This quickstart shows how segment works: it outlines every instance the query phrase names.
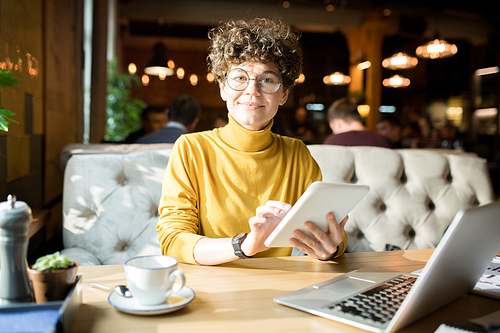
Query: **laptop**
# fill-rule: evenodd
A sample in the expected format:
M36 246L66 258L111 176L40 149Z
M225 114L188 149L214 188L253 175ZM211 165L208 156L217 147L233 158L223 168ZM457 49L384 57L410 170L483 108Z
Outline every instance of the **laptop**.
M473 289L475 285L500 249L500 201L489 204L460 211L454 218L420 275L397 272L380 268L367 267L341 275L326 281L273 298L277 303L373 332L395 332L463 295Z

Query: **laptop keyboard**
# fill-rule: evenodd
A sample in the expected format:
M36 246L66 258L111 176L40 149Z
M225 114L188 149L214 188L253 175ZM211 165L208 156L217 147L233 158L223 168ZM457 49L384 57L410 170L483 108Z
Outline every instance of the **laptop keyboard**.
M416 280L416 278L403 275L365 292L351 297L340 302L330 305L328 309L339 311L371 321L383 324L391 320L403 301Z

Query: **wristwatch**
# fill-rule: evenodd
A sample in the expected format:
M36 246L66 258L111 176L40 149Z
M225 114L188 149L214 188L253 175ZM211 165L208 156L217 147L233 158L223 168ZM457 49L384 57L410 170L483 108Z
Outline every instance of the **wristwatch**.
M239 233L232 238L232 245L234 250L234 254L239 258L244 259L248 258L252 258L254 256L246 256L241 249L241 245L247 236L247 233Z

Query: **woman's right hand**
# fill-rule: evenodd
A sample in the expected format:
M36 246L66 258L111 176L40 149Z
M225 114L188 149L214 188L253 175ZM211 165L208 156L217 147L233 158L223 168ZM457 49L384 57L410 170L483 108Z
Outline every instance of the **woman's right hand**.
M269 201L263 206L256 207L256 216L249 219L249 223L251 231L243 242L241 248L244 254L248 256L252 256L259 252L260 252L270 249L263 243L291 208L291 205L287 203L278 201Z

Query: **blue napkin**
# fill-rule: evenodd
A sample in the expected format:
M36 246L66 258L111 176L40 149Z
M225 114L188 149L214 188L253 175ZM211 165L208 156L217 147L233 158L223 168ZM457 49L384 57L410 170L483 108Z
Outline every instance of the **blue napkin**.
M47 309L45 310L33 310L9 312L0 312L0 332L7 332L11 333L22 332L56 332L56 327L59 317L59 311L56 309Z

